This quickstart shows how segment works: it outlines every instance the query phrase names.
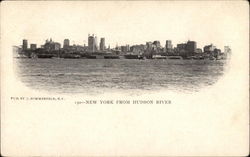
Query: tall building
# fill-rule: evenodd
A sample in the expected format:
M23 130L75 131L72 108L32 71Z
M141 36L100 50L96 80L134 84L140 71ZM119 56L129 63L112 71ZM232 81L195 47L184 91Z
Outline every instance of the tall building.
M98 50L98 40L96 35L94 39L95 46L95 50Z
M97 51L97 38L98 37L94 36L94 33L91 37L89 34L88 39L88 51L93 52Z
M146 49L147 51L151 51L153 47L152 43L153 44L152 42L146 42Z
M23 42L22 48L23 50L27 50L28 48L28 40L24 39Z
M69 39L64 39L63 49L64 48L68 48L70 46L70 42Z
M197 43L194 41L188 41L186 47L187 52L192 53L196 52L197 47Z
M128 53L130 49L130 45L126 45L126 50Z
M101 38L100 41L100 50L103 51L105 50L105 38Z
M171 40L166 40L166 45L165 46L166 52L170 52L173 48Z
M165 44L166 49L172 49L172 44L171 40L166 40L166 46Z
M30 49L32 50L36 50L37 46L36 44L30 44Z

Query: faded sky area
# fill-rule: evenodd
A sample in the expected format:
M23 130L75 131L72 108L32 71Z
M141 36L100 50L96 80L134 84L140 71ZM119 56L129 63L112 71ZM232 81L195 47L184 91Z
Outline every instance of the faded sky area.
M72 2L68 1L64 2L58 1L51 2L45 1L34 2L28 1L19 2L15 1L13 2L3 2L1 11L2 17L2 30L7 37L8 32L15 35L10 37L14 45L21 45L23 38L28 39L29 43L37 43L39 47L46 39L50 38L61 43L66 38L70 39L71 43L83 45L85 42L86 46L88 34L96 34L99 42L101 37L105 37L107 47L110 43L111 48L116 45L135 44L145 44L146 41L160 40L162 46L165 46L165 40L172 40L175 47L177 43L185 42L189 40L197 41L197 46L201 49L204 45L212 43L223 50L223 45L230 45L241 38L244 33L249 29L248 24L248 5L247 1L204 1L200 2L196 1L135 1L97 1L93 2L87 1ZM3 15L8 14L8 16Z

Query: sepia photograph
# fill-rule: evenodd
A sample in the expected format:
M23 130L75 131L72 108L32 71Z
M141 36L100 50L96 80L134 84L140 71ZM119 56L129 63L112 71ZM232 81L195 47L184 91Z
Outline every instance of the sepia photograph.
M148 2L149 6L146 4L142 5L137 2L134 6L126 6L124 2L113 3L107 2L102 3L92 2L84 2L89 5L81 5L76 7L64 6L62 10L67 10L61 15L62 7L51 10L42 6L36 11L41 13L35 16L30 12L19 20L25 29L30 32L22 37L13 47L13 53L14 63L17 69L16 74L24 84L28 87L35 90L66 94L69 93L100 94L110 91L116 91L134 94L164 90L182 92L198 92L201 88L205 88L214 84L224 73L232 52L231 45L231 36L226 36L228 31L217 32L226 28L220 26L225 24L224 20L215 20L211 22L210 17L204 18L201 14L205 14L202 5L195 13L188 10L189 14L179 13L182 8L182 3L172 2L180 5L175 7L169 6L170 2ZM215 27L218 35L213 29L209 30L214 21L216 21ZM39 20L44 17L46 13L46 19L42 21ZM213 16L218 19L224 15ZM32 22L22 23L25 19ZM192 20L200 17L199 21ZM192 30L201 26L203 27L196 30ZM101 10L101 16L97 11ZM217 38L222 36L226 39ZM158 3L164 4L160 7ZM191 9L189 5L186 9ZM37 21L41 22L37 25ZM57 29L52 31L49 29ZM117 10L112 11L112 8ZM162 16L166 18L159 18Z
M247 1L33 1L6 1L1 3L1 154L5 156L244 156L249 154L249 5Z

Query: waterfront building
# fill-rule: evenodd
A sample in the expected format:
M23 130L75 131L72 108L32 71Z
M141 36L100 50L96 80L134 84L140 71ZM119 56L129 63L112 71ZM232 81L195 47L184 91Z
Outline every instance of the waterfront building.
M198 48L196 49L196 53L202 53L202 49Z
M91 35L88 36L88 51L93 52L97 51L97 38L98 37L94 36L94 33L91 37Z
M221 50L217 48L215 48L214 53L218 55L222 54L221 53Z
M75 51L78 52L85 52L86 51L86 47L84 46L78 45L74 45Z
M121 46L121 52L127 52L126 46Z
M128 53L130 49L130 45L126 45L126 50Z
M230 54L231 52L231 48L228 46L224 46L224 53L226 53Z
M128 45L124 46L121 46L121 52L129 52L130 50L130 46Z
M35 44L30 44L30 49L32 50L36 50L37 49L37 45Z
M105 49L105 38L101 38L100 41L100 51L104 51Z
M70 43L69 39L64 39L63 48L65 49L69 48L70 44Z
M146 42L146 49L147 51L151 51L153 48L153 43L151 42Z
M204 53L209 53L214 52L214 51L216 47L217 46L215 46L212 44L204 46L204 47L203 49Z
M140 44L142 45L134 45L130 47L130 51L134 53L135 54L140 54L144 53L144 52L146 49L146 45Z
M187 44L185 43L180 43L182 44L177 44L177 49L178 51L185 50L186 50L186 48Z
M194 53L196 51L197 47L197 43L194 41L188 41L186 45L186 51L190 53Z
M154 46L155 44L156 48L161 48L160 41L154 41L153 44Z
M46 40L46 43L44 45L44 49L47 51L51 51L60 50L61 46L61 44L57 42L53 42L51 38L50 41Z
M178 52L178 51L177 47L174 47L173 50L173 52L177 54Z
M22 49L25 50L29 49L28 48L28 40L24 39L23 40Z
M166 52L171 52L173 48L172 41L170 40L166 40L165 48Z
M22 56L22 49L20 45L20 47L18 46L14 46L12 47L13 49L13 57L20 57L21 54Z

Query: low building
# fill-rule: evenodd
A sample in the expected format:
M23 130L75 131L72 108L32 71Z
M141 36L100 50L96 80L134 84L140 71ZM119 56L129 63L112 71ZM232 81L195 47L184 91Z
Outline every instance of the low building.
M154 41L153 44L154 46L155 44L156 48L161 48L160 41Z
M177 44L177 49L178 51L185 50L186 50L186 48L187 44L185 43L180 43L182 44Z
M229 53L230 55L231 51L231 48L228 46L224 46L224 53Z
M20 57L18 56L22 55L22 48L18 46L14 46L12 47L13 49L13 57Z
M196 53L202 53L202 49L198 48L196 49Z
M205 54L206 53L210 53L214 52L215 48L217 47L212 44L211 44L209 45L204 46L203 50Z
M130 51L134 53L135 54L140 54L144 53L144 52L146 49L146 45L140 44L142 45L134 45L130 47Z
M46 43L44 45L44 49L47 51L53 51L60 50L61 46L61 44L57 42L53 42L51 38L50 41L46 40Z
M35 44L30 44L30 49L32 50L36 50L37 49L37 45Z

